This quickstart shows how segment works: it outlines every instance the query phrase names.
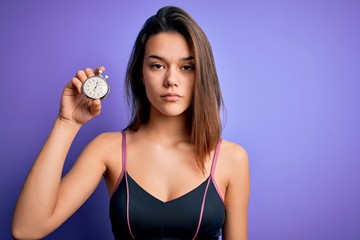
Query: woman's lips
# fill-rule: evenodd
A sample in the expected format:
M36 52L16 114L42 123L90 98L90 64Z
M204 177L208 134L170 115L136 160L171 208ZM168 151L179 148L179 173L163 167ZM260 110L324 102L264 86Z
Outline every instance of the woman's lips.
M168 93L163 95L162 94L161 98L166 101L173 102L180 100L183 97L178 94L174 93Z

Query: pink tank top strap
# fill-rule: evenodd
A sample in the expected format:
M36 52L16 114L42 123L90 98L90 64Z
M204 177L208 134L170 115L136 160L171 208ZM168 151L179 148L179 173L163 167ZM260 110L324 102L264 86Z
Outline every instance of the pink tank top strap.
M222 139L220 139L217 145L214 155L212 164L211 171L210 175L217 192L223 203L225 204L224 199L224 198L221 193L220 189L219 189L215 179L215 172L218 159L219 154L222 141Z
M123 177L125 178L126 190L126 207L127 223L130 234L133 239L135 239L135 238L132 232L129 216L131 215L129 214L130 208L129 206L130 202L130 197L128 181L127 175L126 164L126 132L124 131L122 131L122 170L121 177Z
M120 174L118 178L112 193L111 196L113 195L117 188L126 171L126 136L125 131L123 131L121 132L122 136L122 161L122 169Z
M126 170L126 135L125 131L122 131L122 172L123 174Z
M202 201L201 209L198 224L197 229L195 235L192 240L194 240L197 238L202 221L203 214L205 205L205 202L209 186L210 182L211 179L222 201L224 202L216 183L214 177L214 173L218 157L221 143L221 139L220 139L218 144L217 145L214 155L211 168L211 172L209 177L207 183L204 193Z
M223 139L220 139L217 145L214 155L212 164L211 171L210 175L213 177L213 175L214 175L217 162L219 153L222 140Z

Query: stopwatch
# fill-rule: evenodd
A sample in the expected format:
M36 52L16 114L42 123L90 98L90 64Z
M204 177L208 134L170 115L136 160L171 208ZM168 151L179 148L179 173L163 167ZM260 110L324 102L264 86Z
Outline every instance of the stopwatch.
M99 69L98 75L93 76L85 80L82 87L82 91L85 96L90 99L98 99L102 100L103 99L109 94L110 88L108 81L108 75L104 76L102 75L103 71Z

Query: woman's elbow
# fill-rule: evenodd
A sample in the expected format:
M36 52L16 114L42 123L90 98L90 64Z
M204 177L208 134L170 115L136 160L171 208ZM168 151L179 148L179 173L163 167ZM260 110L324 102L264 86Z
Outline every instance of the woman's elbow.
M13 239L18 240L23 240L40 239L44 238L47 234L31 226L25 226L24 224L20 224L15 222L13 222L11 226L11 234Z

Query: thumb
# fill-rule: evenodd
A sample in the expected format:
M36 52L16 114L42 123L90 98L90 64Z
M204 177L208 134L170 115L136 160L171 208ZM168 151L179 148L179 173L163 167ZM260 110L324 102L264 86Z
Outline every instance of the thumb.
M99 99L95 99L97 100L94 100L90 102L89 111L90 115L94 117L95 116L99 115L101 111L101 100Z

